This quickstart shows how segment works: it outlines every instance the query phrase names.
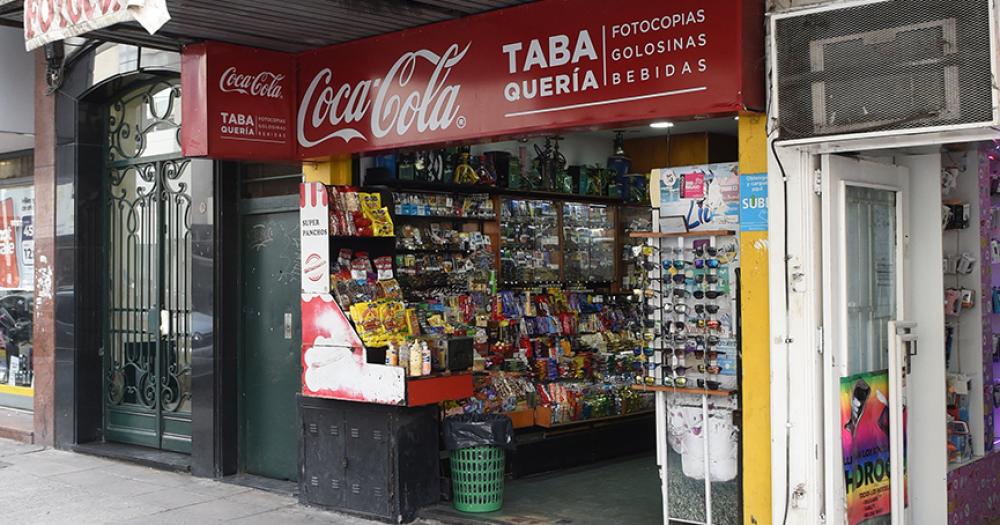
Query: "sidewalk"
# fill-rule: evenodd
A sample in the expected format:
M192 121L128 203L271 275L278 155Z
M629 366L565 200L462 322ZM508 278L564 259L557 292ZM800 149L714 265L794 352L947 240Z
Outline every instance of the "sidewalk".
M295 498L235 485L152 469L120 462L0 439L0 485L6 505L1 522L22 524L75 524L132 523L140 524L179 523L205 524L210 523L306 525L320 524L367 525L377 522L301 506Z

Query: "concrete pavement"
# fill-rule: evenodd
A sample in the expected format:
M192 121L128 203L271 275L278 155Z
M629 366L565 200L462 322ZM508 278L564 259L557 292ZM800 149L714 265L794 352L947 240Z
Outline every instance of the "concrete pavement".
M125 463L0 439L0 494L4 502L0 522L22 524L103 524L107 523L166 524L207 524L211 523L304 525L323 524L368 525L376 522L302 506L292 497L182 474L161 471Z

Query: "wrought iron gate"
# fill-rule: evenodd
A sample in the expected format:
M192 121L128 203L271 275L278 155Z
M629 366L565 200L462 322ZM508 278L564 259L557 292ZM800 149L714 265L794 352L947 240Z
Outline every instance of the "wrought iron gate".
M190 160L180 157L180 87L177 81L158 81L129 92L109 105L107 170L105 192L106 275L107 279L104 339L104 415L105 439L189 453L191 449L192 265Z

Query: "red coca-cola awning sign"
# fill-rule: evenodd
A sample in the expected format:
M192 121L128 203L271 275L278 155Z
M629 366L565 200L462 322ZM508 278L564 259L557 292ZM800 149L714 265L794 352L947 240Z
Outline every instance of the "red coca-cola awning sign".
M673 0L669 2L582 0L547 0L311 51L298 55L297 93L294 118L294 146L300 159L436 143L536 133L546 130L631 124L656 119L728 114L744 108L763 109L763 6L761 0Z

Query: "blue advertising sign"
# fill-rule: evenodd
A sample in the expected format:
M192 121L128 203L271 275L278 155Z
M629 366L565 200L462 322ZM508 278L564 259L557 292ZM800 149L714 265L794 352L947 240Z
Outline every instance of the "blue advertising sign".
M766 231L768 227L768 183L766 173L757 174L740 174L740 231Z

